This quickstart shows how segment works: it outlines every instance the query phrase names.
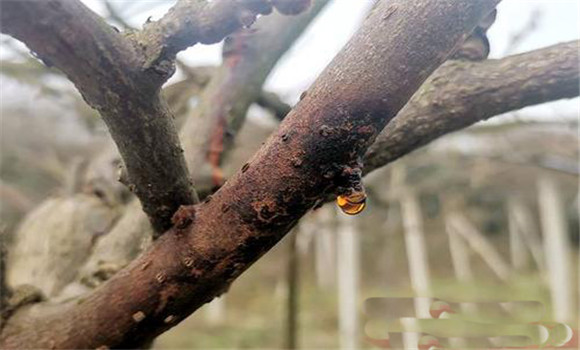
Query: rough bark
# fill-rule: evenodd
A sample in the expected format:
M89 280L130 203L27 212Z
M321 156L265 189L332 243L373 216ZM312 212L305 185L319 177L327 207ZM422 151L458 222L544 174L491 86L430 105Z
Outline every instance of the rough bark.
M242 30L225 40L223 52L223 64L215 73L200 97L200 103L182 127L180 134L187 158L186 160L201 197L204 197L223 184L224 180L221 167L226 152L232 146L236 134L244 123L248 108L257 100L261 93L263 84L276 63L311 21L329 1L319 0L314 2L309 11L297 17L284 16L275 14L261 19L250 29Z
M1 31L23 41L48 66L54 66L63 71L79 90L87 103L97 110L103 118L121 154L127 174L127 185L139 199L156 232L162 232L171 227L171 217L180 205L189 205L199 201L188 173L171 113L159 92L162 85L175 71L175 55L180 51L199 42L208 43L218 42L242 26L250 26L258 14L269 14L278 5L267 0L212 1L180 0L159 21L147 23L142 31L123 36L77 0L25 1L2 1ZM301 4L297 10L305 10L304 1L292 1Z
M497 60L489 60L478 62L450 61L441 66L414 95L409 102L385 128L365 155L365 173L394 161L444 134L464 128L477 122L504 113L528 106L564 98L579 96L580 68L578 64L579 54L579 41L573 41Z
M166 65L173 66L172 62L178 52L198 43L209 44L220 42L226 36L243 27L250 27L254 22L258 14L270 14L274 5L281 13L285 13L276 3L269 0L219 0L210 2L197 0L179 0L160 21L146 23L143 30L137 34L137 40L143 49L145 58L144 68L149 69L166 70ZM300 13L308 7L309 0L306 6L299 8L295 14ZM290 4L304 2L299 0L286 1Z
M141 201L143 207L157 232L169 228L171 216L180 205L194 203L195 197L170 111L159 95L159 89L163 80L153 73L144 71L141 67L141 55L137 47L107 24L99 17L78 1L2 1L1 30L23 42L48 66L55 66L65 74L75 85L89 105L96 109L103 118L121 154L128 174L129 186Z
M174 227L158 239L149 250L84 299L55 305L43 303L21 309L3 329L0 344L4 348L45 348L136 347L171 327L208 301L227 290L229 284L284 236L309 209L325 196L351 185L361 157L388 120L394 117L429 74L446 59L453 49L498 2L487 0L448 0L426 1L393 0L379 3L356 34L322 74L308 93L284 121L279 129L245 167L235 175L208 201L194 207L184 207L174 216Z
M226 146L230 146L234 138L233 130L237 130L242 124L250 104L256 99L267 76L276 62L328 2L327 0L315 1L309 12L293 17L274 15L260 18L255 24L255 31L238 34L233 40L245 49L237 51L235 56L227 56L224 61L224 67L215 70L209 86L206 85L210 81L208 74L198 69L186 71L191 75L195 73L200 84L206 86L203 94L199 97L201 101L192 115L187 116L182 134L189 161L198 160L191 167L193 176L197 177L196 186L203 198L212 191L211 172L202 170L207 169L207 151L212 129L217 133L226 131L228 142ZM127 207L123 216L111 231L98 242L91 257L81 271L83 285L93 287L105 281L135 258L149 243L149 230L139 207L132 202ZM80 284L74 284L65 294L74 294L85 289Z

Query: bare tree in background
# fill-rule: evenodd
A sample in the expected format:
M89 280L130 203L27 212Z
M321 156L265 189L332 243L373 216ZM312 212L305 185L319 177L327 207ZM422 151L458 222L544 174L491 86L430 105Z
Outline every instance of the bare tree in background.
M74 83L86 102L102 116L121 156L119 179L138 199L125 201L121 213L89 241L73 239L90 224L58 226L80 216L77 202L88 198L77 195L43 205L44 212L35 211L25 220L31 232L45 235L45 244L58 244L59 256L43 256L31 282L49 277L54 282L26 288L13 285L9 294L3 278L3 321L0 336L1 348L130 348L143 346L228 289L231 282L283 238L306 212L332 198L361 188L362 175L389 163L440 136L508 111L579 94L578 42L570 42L498 60L487 60L488 46L485 33L493 21L497 0L379 0L354 36L292 109L261 88L275 63L328 1L230 0L201 1L179 0L159 21L148 21L141 30L129 29L121 33L77 0L1 1L1 31L25 43L45 65L55 67ZM222 169L236 133L244 122L249 105L256 102L275 111L283 122L256 154L226 181ZM198 43L215 43L225 39L222 66L202 69L188 67L176 60L177 53ZM111 197L97 186L83 215L89 223L94 214L107 217L98 202L125 192L110 180ZM174 72L177 63L188 77L162 90L162 86ZM190 115L183 116L184 102L196 93L200 102ZM35 259L36 250L20 250L17 259ZM7 276L19 264L7 264ZM115 150L103 149L99 159ZM64 207L73 209L54 217ZM25 244L16 240L13 250ZM56 231L67 231L55 238ZM25 243L34 246L34 238Z

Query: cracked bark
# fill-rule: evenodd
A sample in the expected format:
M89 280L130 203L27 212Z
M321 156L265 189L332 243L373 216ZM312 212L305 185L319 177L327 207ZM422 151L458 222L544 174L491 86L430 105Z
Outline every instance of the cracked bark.
M229 284L284 236L308 210L326 195L333 192L347 180L342 171L355 166L381 129L401 108L430 73L447 58L453 49L498 2L487 0L456 0L418 1L395 0L379 3L360 29L321 75L305 97L285 119L278 130L242 171L233 176L211 199L195 207L182 210L174 227L156 241L150 249L85 298L58 304L40 303L20 310L3 329L0 342L3 348L31 347L44 348L137 347L174 325L206 302L227 290Z

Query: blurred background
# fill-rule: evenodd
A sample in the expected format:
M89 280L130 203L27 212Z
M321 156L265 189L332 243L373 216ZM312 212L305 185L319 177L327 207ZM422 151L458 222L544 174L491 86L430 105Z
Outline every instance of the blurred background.
M578 135L579 98L531 107L487 121L446 136L366 177L367 207L359 216L345 216L332 202L304 217L296 229L233 284L231 290L155 341L154 348L212 348L235 349L276 348L382 348L389 337L384 317L375 311L388 307L388 317L420 317L422 310L435 319L445 307L491 326L486 330L498 342L506 323L542 321L552 341L571 344L571 333L577 342L579 311ZM124 208L99 182L102 175L95 161L110 142L105 126L62 75L38 62L22 44L2 34L0 57L1 109L0 228L10 243L22 228L25 217L38 214L38 206L64 194L89 190L104 199L113 210L92 224L101 235ZM371 0L334 0L327 6L277 64L263 87L292 106L350 37L372 5ZM580 38L580 2L573 0L504 0L499 7L497 20L488 33L492 59ZM119 28L139 28L148 18L159 19L174 1L117 1L85 0L85 4ZM231 174L252 155L278 124L274 115L266 109L252 105L225 172ZM168 86L185 79L187 67L209 67L221 64L221 45L197 45L179 54L180 66ZM185 115L197 107L195 93L179 105ZM520 315L509 301L539 302L544 308L528 305ZM442 341L459 347L467 345L458 333ZM472 335L480 347L494 346L493 339ZM457 322L466 320L447 311L447 318ZM407 341L391 334L390 344ZM426 344L437 339L423 337L418 340Z

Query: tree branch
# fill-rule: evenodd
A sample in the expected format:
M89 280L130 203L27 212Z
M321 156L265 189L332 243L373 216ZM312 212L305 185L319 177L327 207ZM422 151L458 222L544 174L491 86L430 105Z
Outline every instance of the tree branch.
M279 96L271 92L263 91L260 95L256 101L258 105L271 111L278 120L283 120L287 114L291 111L292 107L281 99Z
M73 348L106 347L110 348L139 346L177 323L205 303L226 290L231 282L282 238L308 210L326 195L350 184L360 158L382 128L403 106L413 93L435 68L443 62L453 49L498 2L487 0L394 0L378 4L360 29L319 78L307 95L285 119L280 128L246 166L224 185L210 200L193 208L183 209L175 215L175 227L158 239L149 250L83 300L56 305L38 304L19 311L3 329L0 344L4 348L28 347Z
M579 96L580 69L578 63L578 40L496 60L489 60L478 62L450 61L441 66L414 95L409 102L385 128L367 152L364 161L366 173L385 165L401 157L447 133L455 131L491 117L528 106L564 98Z
M190 117L185 121L180 134L186 154L186 160L202 199L224 183L221 167L225 154L232 145L236 134L243 124L249 107L260 96L264 82L280 58L328 2L328 0L316 0L308 11L296 17L284 16L276 14L261 18L251 29L239 31L225 41L223 51L223 64L213 75L200 97L200 102Z
M121 154L128 173L130 187L140 200L144 210L156 231L162 231L171 226L170 218L180 205L193 204L196 198L186 166L170 111L159 95L158 81L140 72L140 55L136 48L125 38L78 1L68 0L46 1L2 1L1 31L26 43L46 65L58 67L73 82L87 102L101 114Z
M172 62L178 52L198 43L209 44L216 43L222 40L228 35L238 29L251 26L259 14L271 14L273 5L278 5L267 0L219 0L210 2L197 0L179 0L159 21L146 23L142 31L137 36L137 40L143 48L145 56L144 69L154 68L163 69L164 61L168 60ZM288 1L294 3L304 2L299 0Z
M173 74L175 53L199 42L217 42L240 27L251 25L257 15L270 13L273 7L269 0L221 0L210 2L195 0L180 0L160 21L148 23L143 30L124 37L78 1L55 0L39 2L8 1L2 2L2 31L26 43L47 66L55 66L65 73L80 91L84 99L102 115L122 156L127 173L128 186L138 197L156 232L163 232L171 226L171 217L180 205L194 204L198 200L187 171L172 115L159 93L162 84ZM301 5L305 1L293 1Z
M209 132L199 132L205 128L216 128L224 120L220 113L232 106L227 115L227 130L235 130L241 126L249 106L260 92L264 81L275 63L294 41L328 1L314 1L311 11L295 17L275 15L260 18L255 25L255 32L240 34L241 39L232 39L247 48L234 58L230 55L224 60L225 66L215 69L212 79L213 83L206 87L200 99L200 103L193 114L187 118L188 124L181 129L185 147L193 143L186 153L189 161L197 155L200 163L192 163L192 173L199 179L196 183L201 195L208 195L213 188L210 171L205 172L201 170L206 164L207 147L203 147L204 142L209 143ZM82 283L91 286L100 284L133 260L144 247L142 243L147 237L147 230L144 229L143 216L135 205L129 204L123 216L112 230L98 242L91 257L82 269ZM200 84L205 84L210 80L205 70L183 68L189 76L196 75ZM233 135L231 131L227 133L230 141L226 146L230 147ZM201 148L197 150L194 141L198 141ZM218 104L212 102L217 100L222 101ZM194 131L197 136L191 136Z
M123 27L123 29L128 30L135 30L123 17L115 7L112 3L111 0L102 0L102 2L106 9L108 14L108 19L109 19L115 22Z

